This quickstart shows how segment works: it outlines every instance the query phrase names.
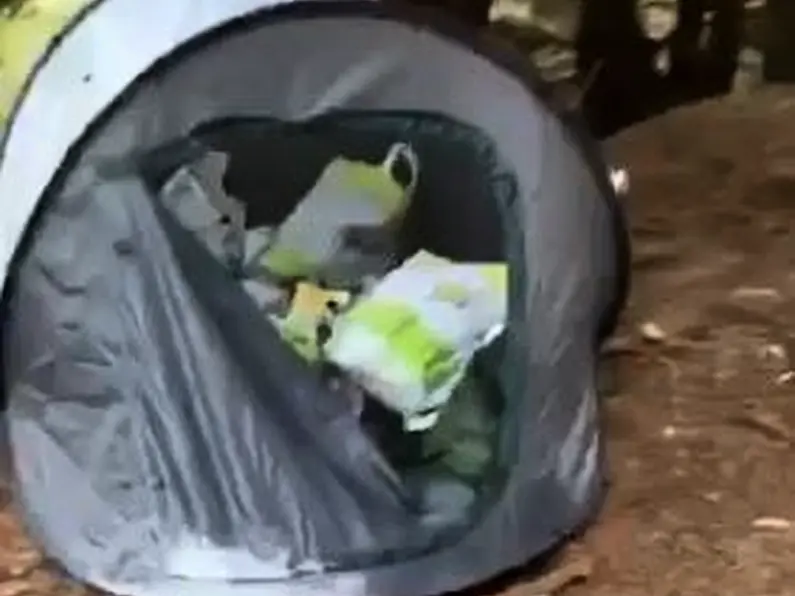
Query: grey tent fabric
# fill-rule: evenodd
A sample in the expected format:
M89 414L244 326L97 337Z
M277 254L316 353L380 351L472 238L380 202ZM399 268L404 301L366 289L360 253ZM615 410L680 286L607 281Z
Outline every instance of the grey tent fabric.
M56 445L82 460L55 468L54 486L75 486L86 491L74 500L88 507L95 526L91 532L39 523L39 533L70 548L59 555L78 564L101 556L114 566L100 571L127 581L140 573L137 554L158 551L157 529L148 527L156 516L219 541L249 535L256 553L271 559L300 536L294 555L299 560L331 560L341 546L353 553L387 549L407 542L411 521L400 506L401 493L373 449L353 427L355 420L336 394L321 395L291 353L276 345L277 334L188 236L172 229L173 247L167 243L158 215L139 182L124 180L117 183L92 184L87 192L63 198L63 206L51 211L44 229L56 224L62 234L45 233L18 284L19 318L13 320L9 369L17 380L10 407L13 441L36 445L46 452ZM28 502L32 515L53 506L44 492L45 503ZM48 395L46 418L33 405L40 395ZM83 534L96 553L82 552L75 537ZM242 375L240 370L257 370L267 361L269 375ZM378 488L382 503L360 497ZM88 472L92 483L69 483ZM58 516L70 525L83 516ZM90 254L94 256L73 260L69 255Z
M330 2L289 18L272 19L270 11L226 27L151 72L86 136L45 199L45 208L20 253L7 291L3 327L3 374L8 426L21 504L33 534L73 575L119 593L172 596L324 594L343 596L411 596L437 594L471 585L538 555L578 527L598 507L604 483L595 378L599 326L620 291L619 233L602 166L589 163L578 141L552 111L512 74L458 42L372 7ZM213 144L213 123L228 118L309 124L314 135L362 148L385 121L404 122L404 133L425 139L427 151L446 137L482 177L440 160L415 217L440 221L439 245L466 258L497 252L510 263L510 322L494 370L505 399L494 487L460 518L439 517L433 505L467 500L457 487L439 483L421 500L395 472L339 396L324 390L260 315L247 295L159 203L150 177L136 167L109 171L107 163L131 163L159 148L194 150L198 126L204 143ZM254 169L282 171L278 151L254 154ZM499 230L490 246L478 245L477 229L491 219ZM437 114L436 129L428 123L409 131L418 114ZM461 123L455 131L477 131L456 143L446 122ZM278 133L294 140L301 130L284 125Z

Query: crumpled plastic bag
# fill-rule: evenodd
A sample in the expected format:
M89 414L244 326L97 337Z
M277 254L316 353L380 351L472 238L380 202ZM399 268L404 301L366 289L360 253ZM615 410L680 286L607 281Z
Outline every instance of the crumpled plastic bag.
M217 260L232 270L239 270L242 266L245 255L246 233L245 229L246 211L245 204L227 194L223 186L223 176L227 168L228 158L227 154L210 151L196 161L181 168L167 181L161 192L161 202L175 217L180 224L194 235L210 252Z
M504 329L507 312L507 265L501 263L479 264L459 264L422 251L382 279L371 292L333 322L331 337L325 347L325 358L350 375L377 400L403 416L405 430L410 431L428 430L437 422L440 410L450 398L476 352L493 341Z
M246 229L246 204L227 194L223 186L223 178L228 165L228 156L223 153L209 151L199 159L180 168L165 184L161 192L161 202L174 216L181 226L187 230L221 263L240 279L243 287L261 311L277 312L289 305L289 294L273 280L265 276L245 277L244 273L273 241L274 230L269 227Z

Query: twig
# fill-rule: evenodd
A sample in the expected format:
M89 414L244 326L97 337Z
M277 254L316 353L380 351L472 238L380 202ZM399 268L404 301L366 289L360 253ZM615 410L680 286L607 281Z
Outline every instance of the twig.
M570 562L531 582L515 586L507 591L503 596L558 596L569 588L586 580L593 574L595 564L592 556L584 555Z
M574 96L572 108L577 110L581 109L587 95L591 90L599 74L604 66L604 59L599 59L591 68L583 81L583 84L579 87L577 95Z
M775 414L767 412L746 412L741 415L729 418L729 422L737 426L758 432L768 439L780 443L792 444L794 439L792 430L786 426L779 416Z

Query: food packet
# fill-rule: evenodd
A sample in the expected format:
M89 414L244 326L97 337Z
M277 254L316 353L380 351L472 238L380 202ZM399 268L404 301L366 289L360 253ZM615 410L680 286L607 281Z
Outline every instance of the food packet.
M383 278L372 290L333 322L331 338L325 347L326 358L351 376L376 399L403 416L405 431L424 431L432 427L438 419L440 410L450 398L476 352L493 341L504 329L507 312L507 265L500 263L474 264L456 263L422 251Z

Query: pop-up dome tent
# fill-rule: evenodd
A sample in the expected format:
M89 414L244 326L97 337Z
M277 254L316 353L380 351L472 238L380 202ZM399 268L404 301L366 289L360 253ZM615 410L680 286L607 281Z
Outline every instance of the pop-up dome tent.
M370 2L231 0L107 0L93 3L70 23L35 67L8 121L0 168L0 272L3 281L2 374L8 432L20 508L32 535L74 576L114 593L139 595L310 594L400 596L443 593L477 583L544 552L583 524L600 503L604 481L595 381L599 344L614 326L627 286L626 235L601 158L586 138L547 105L520 57L430 17ZM509 320L501 339L479 356L495 419L490 458L477 482L465 485L425 470L397 470L341 398L325 388L260 314L249 296L158 202L164 179L208 147L229 157L224 185L261 221L283 218L334 155L376 160L395 141L411 143L423 166L406 222L412 246L461 261L506 261L509 266Z

